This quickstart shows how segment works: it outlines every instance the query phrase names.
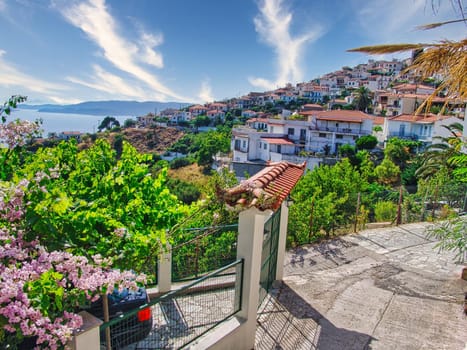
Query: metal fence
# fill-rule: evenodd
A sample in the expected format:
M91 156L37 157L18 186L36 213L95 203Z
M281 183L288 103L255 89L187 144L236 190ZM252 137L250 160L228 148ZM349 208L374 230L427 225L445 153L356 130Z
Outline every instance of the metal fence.
M233 262L236 258L236 254L238 231L238 224L231 224L229 225L195 228L184 230L184 242L172 248L172 282L194 280L214 270Z
M273 282L276 278L277 257L279 236L280 232L280 226L281 210L279 209L268 219L264 226L261 262L260 282L259 291L259 306L262 302L271 288Z
M198 280L190 283L181 288L154 299L149 303L126 313L101 325L100 329L101 335L101 349L147 350L152 349L179 349L189 344L214 327L235 314L241 309L243 270L243 259L239 259L230 264L208 274ZM139 328L134 325L144 318L150 320ZM106 328L110 330L110 345L106 340ZM145 337L141 339L144 332Z

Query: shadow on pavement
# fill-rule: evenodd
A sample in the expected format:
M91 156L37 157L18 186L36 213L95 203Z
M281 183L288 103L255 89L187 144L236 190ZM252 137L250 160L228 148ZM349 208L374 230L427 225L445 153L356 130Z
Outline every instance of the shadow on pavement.
M263 303L258 311L255 349L305 349L328 350L354 350L370 349L369 344L373 338L369 335L336 327L319 312L310 305L290 288L286 283L281 282L277 288L273 289Z
M349 248L357 246L357 244L338 238L327 240L325 240L318 244L300 246L291 250L291 255L289 263L293 267L297 267L304 268L316 265L319 263L324 263L330 265L330 267L344 264L348 262L345 256L344 251Z

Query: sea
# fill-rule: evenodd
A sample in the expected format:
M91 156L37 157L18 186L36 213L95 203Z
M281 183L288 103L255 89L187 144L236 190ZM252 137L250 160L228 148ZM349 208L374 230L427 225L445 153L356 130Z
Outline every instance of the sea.
M78 131L84 133L93 133L97 132L98 127L105 117L101 115L72 114L70 113L60 113L40 112L36 110L26 109L13 109L9 117L8 115L6 120L14 120L18 119L31 121L42 120L41 131L43 137L48 137L49 133L58 133L66 131ZM113 116L119 121L122 126L126 119L137 119L133 116Z

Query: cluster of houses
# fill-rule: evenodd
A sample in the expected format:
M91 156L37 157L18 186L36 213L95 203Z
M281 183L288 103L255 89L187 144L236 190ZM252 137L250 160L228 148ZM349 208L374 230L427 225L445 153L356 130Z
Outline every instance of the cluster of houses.
M232 166L238 176L247 173L254 173L269 161L289 161L299 163L306 161L309 168L330 160L330 156L337 155L339 147L345 144L354 145L359 137L372 134L376 136L381 146L391 137L396 137L421 141L422 147L429 145L442 137L450 136L448 130L442 125L450 125L465 117L465 101L450 105L450 115L434 114L415 115L418 108L434 91L436 87L425 84L404 82L415 80L411 73L402 73L403 69L411 62L408 60L378 61L370 60L365 64L360 64L352 68L346 67L308 82L299 83L294 86L290 84L276 90L265 92L251 92L247 95L219 102L196 105L180 110L164 110L156 117L165 117L173 126L183 121L188 122L201 115L213 120L224 120L227 113L240 110L241 116L247 119L246 124L233 128L231 148L233 153ZM352 93L344 99L335 98L344 90L351 91L363 86L373 94L372 114L344 109L345 105L351 104L354 97ZM309 103L294 111L281 108L281 114L275 115L253 111L254 107L270 105L280 107L300 99L306 99ZM154 115L138 117L138 122L142 127L154 124L156 119ZM440 97L433 99L433 105L441 109L446 100Z
M415 77L408 73L402 73L405 67L410 63L410 59L404 60L380 61L370 60L365 64L360 64L352 68L346 67L313 80L294 85L290 84L276 90L264 92L253 92L241 97L177 109L167 109L155 114L137 117L138 127L148 127L156 125L180 125L188 123L200 116L206 117L213 122L223 122L229 113L246 120L245 125L234 127L232 133L231 149L233 153L232 167L240 178L244 173L255 173L270 161L288 161L299 163L306 161L309 169L324 162L333 162L332 157L338 155L339 147L345 144L354 145L359 137L372 134L376 136L381 146L391 137L397 137L421 141L422 147L434 143L441 137L450 136L448 130L443 127L465 119L466 102L461 100L457 105L450 101L450 115L434 114L415 115L418 107L435 91L435 87L426 84L414 83ZM372 98L371 114L354 110L347 110L345 106L351 104L354 98L353 90L364 86L371 92ZM256 111L269 104L280 111L279 115ZM289 102L308 101L297 110L289 110L285 108ZM445 98L437 97L432 101L439 111L446 102ZM71 132L59 134L59 138L76 138L80 136ZM351 93L343 99L338 99L344 89Z
M449 125L460 121L457 116L400 114L394 117L383 117L370 115L361 111L349 110L324 110L312 105L313 110L307 110L310 105L304 105L304 109L296 113L286 117L253 118L247 121L246 125L237 127L232 130L232 141L231 148L233 152L232 168L240 178L245 173L251 173L269 161L288 161L296 163L307 162L307 167L311 169L324 162L332 162L331 156L338 154L339 147L344 144L354 145L359 137L372 134L376 136L381 145L391 137L396 137L421 141L423 147L435 142L437 138L450 136L449 131L442 125Z

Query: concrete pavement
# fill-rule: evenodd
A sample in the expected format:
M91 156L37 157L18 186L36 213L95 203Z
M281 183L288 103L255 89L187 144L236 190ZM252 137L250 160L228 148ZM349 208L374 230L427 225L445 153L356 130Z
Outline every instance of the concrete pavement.
M317 349L321 350L358 349L437 349L462 350L467 349L467 319L463 311L463 303L467 287L467 282L460 278L462 265L454 263L454 254L433 249L435 242L427 239L425 231L428 223L418 223L392 227L367 230L314 245L303 246L289 251L286 256L284 281L275 288L259 310L255 349Z

